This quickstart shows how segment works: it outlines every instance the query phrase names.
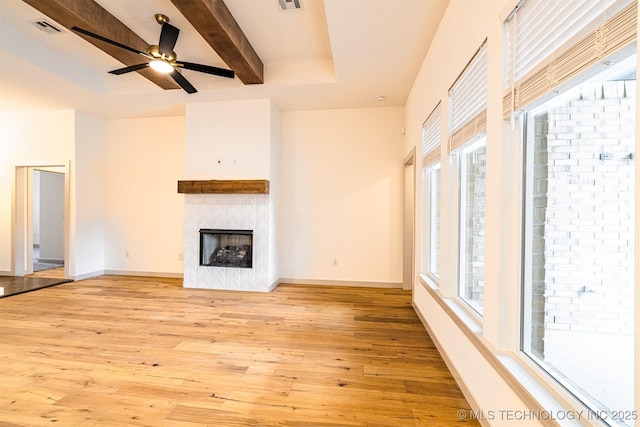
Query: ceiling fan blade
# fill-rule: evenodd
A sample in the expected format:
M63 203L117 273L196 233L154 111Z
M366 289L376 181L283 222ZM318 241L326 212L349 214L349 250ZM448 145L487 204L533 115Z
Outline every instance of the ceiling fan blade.
M193 63L180 61L177 66L181 66L186 69L200 72L220 76L230 78L234 78L235 72L232 70L225 69L211 66Z
M191 94L197 92L195 88L181 73L174 69L174 71L170 73L171 77L188 93Z
M82 34L95 38L102 41L132 52L140 55L147 56L147 54L143 52L115 41L106 38L97 34L91 32L87 30L82 29L75 26L71 28L71 29Z
M177 40L180 30L166 22L163 22L159 42L158 49L161 54L165 54L167 56L171 56Z
M137 71L145 68L149 66L149 63L141 63L143 64L139 64L126 67L110 71L109 72L110 74L119 75L124 74L130 72Z

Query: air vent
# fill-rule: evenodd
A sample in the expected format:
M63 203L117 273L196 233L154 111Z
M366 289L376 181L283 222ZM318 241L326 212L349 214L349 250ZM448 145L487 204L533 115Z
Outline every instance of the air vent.
M298 10L302 9L302 5L300 0L278 0L281 10L285 11L288 10Z
M50 34L59 34L64 32L62 30L51 23L43 19L39 20L36 20L31 22L34 26L40 30Z

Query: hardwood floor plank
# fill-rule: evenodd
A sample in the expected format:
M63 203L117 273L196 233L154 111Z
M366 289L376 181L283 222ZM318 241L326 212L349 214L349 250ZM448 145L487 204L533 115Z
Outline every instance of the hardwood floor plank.
M39 271L33 273L28 276L30 277L36 277L53 278L60 279L64 278L64 267L59 267L61 268L57 268Z
M103 276L22 294L0 300L0 425L35 426L49 425L102 426L363 426L455 425L461 423L456 416L458 410L470 408L412 308L410 293L400 290L283 284L270 293L219 291L183 288L179 279Z

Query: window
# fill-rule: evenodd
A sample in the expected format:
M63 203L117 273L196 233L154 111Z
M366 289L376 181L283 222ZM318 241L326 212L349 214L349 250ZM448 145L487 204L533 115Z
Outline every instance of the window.
M424 251L423 268L435 278L439 280L440 274L440 223L441 201L440 193L441 173L440 161L430 165L423 170L423 180L425 212L425 234L423 244Z
M423 269L430 274L433 278L438 279L440 275L440 213L441 209L440 184L440 157L441 135L441 117L440 104L438 104L423 125L423 207L424 216L423 227L424 231L423 242Z
M634 259L633 237L634 229L635 69L629 70L628 63L635 67L635 56L622 64L618 75L581 84L547 104L528 113L526 159L528 172L526 193L525 258L523 350L577 397L595 411L633 409Z
M487 62L487 45L486 40L449 91L450 109L450 121L449 154L459 172L459 225L458 242L459 254L458 277L458 296L479 314L483 314L484 286L484 250L486 193L485 189L486 161L486 146Z
M636 48L637 2L601 0L575 0L564 2L527 0L519 5L505 25L510 75L503 110L504 116L513 118L515 110L524 113L525 160L521 350L554 379L550 384L559 385L608 423L614 422L612 411L631 411L633 407L634 383L633 355L634 341L634 227Z
M574 46L577 39L584 37L585 33L593 30L611 15L630 2L626 0L567 0L560 2L551 2L547 0L526 0L514 14L518 17L506 21L507 29L505 73L507 87L517 81L521 81L531 72L550 59L555 59L559 56L552 53L556 51L563 51L563 45Z
M428 168L429 178L429 190L430 214L429 229L430 236L429 247L429 272L439 279L440 273L439 274L440 253L440 219L441 203L440 192L441 174L440 161Z
M526 0L513 12L505 23L505 86L509 88L503 102L503 112L506 117L554 91L560 89L578 75L607 58L612 57L636 41L637 2L629 0L570 0L566 1Z
M483 310L484 288L484 254L485 232L486 182L486 139L483 137L461 148L460 175L461 190L460 207L460 281L459 295L476 311L482 315Z

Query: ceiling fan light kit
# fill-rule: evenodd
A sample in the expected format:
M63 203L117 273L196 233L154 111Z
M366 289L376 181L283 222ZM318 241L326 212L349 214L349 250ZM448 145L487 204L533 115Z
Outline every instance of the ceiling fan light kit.
M173 50L177 41L180 30L169 23L169 18L162 14L156 14L155 19L162 27L158 44L148 46L147 51L143 52L123 44L75 26L71 28L74 31L135 53L145 57L150 62L141 63L110 71L109 74L119 75L143 69L149 67L160 73L169 74L179 86L189 94L197 92L196 88L177 70L180 68L228 78L234 78L235 74L233 70L225 69L206 65L187 62L177 62L177 55Z
M163 60L157 59L156 60L152 60L149 64L150 67L156 71L160 73L165 74L171 73L174 69L174 67L169 63Z

